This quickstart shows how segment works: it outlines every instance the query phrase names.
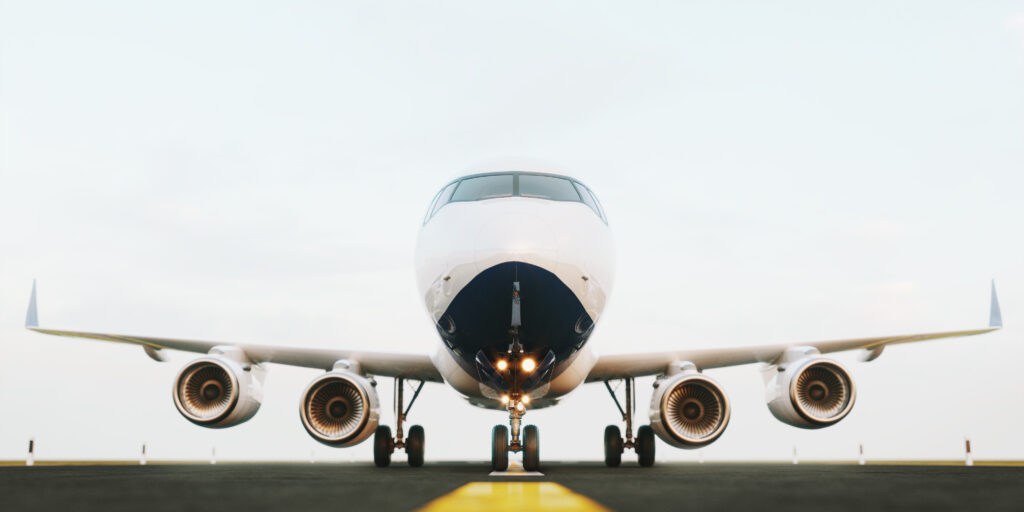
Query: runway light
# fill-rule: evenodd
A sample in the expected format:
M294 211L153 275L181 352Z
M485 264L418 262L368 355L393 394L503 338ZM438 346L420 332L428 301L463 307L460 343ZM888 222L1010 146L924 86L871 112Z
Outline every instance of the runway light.
M497 361L497 366L498 370L503 371L507 369L508 367L508 363L506 360L502 359Z
M507 404L509 400L509 396L507 395L502 395L501 398L501 403L503 404Z
M522 402L525 404L529 404L530 402L530 396L528 395L524 395L522 398Z
M536 367L536 363L534 359L530 358L525 358L522 362L522 370L528 373L533 371Z

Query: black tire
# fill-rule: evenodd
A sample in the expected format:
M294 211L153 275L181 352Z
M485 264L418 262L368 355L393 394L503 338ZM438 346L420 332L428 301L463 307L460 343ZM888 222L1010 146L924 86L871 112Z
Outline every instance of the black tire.
M508 429L503 425L497 425L492 430L492 471L505 471L508 467Z
M378 426L375 432L374 439L374 462L377 467L386 467L390 465L392 452L394 447L394 441L392 437L390 428L387 426Z
M405 450L408 456L408 464L412 467L419 467L423 465L424 461L425 436L423 426L415 425L410 428L408 436L405 443Z
M655 459L655 439L653 429L648 425L643 425L638 430L636 444L636 450L640 466L645 467L650 467L654 465Z
M539 468L539 430L537 426L533 425L529 425L524 428L523 437L524 448L523 453L523 466L525 471L537 471Z
M608 425L605 430L604 435L604 444L605 464L609 467L619 467L621 463L621 458L623 450L623 441L619 427L615 425Z

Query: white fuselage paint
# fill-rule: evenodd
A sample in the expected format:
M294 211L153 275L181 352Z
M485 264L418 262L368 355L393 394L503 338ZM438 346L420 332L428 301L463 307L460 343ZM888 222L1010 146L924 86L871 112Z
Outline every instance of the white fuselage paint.
M466 202L453 202L442 207L419 231L415 259L418 287L432 321L437 323L459 291L481 272L500 263L520 262L538 266L554 274L572 291L596 324L599 320L611 291L615 272L615 248L609 227L586 204L524 197L509 197ZM474 376L463 369L441 342L432 356L432 361L449 385L476 403L492 401L495 408L500 407L492 392ZM582 384L598 358L588 345L584 345L575 356L557 367L550 385L532 398L544 398L549 404ZM521 300L529 301L530 297L524 294Z

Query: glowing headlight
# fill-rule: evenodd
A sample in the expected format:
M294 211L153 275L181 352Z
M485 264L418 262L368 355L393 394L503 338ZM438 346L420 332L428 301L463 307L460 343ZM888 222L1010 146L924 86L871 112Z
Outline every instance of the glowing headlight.
M522 360L521 366L524 371L528 373L533 371L536 367L536 361L531 358L526 358Z
M501 371L505 371L508 367L508 363L506 360L502 359L497 361L497 369Z

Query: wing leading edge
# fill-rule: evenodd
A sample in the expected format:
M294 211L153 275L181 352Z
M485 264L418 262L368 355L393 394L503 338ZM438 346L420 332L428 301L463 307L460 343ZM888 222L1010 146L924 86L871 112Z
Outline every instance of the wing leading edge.
M635 354L601 355L588 375L587 382L660 374L664 373L671 363L687 361L693 363L701 370L754 363L776 363L788 349L795 347L811 347L824 354L859 349L865 350L864 359L869 361L879 356L884 348L889 345L985 334L1002 328L1001 313L993 280L991 290L990 317L989 326L985 328L957 331L848 339L715 349L682 350Z
M304 348L238 343L229 343L129 335L111 334L64 330L47 329L39 327L35 282L34 282L26 319L26 329L45 334L141 345L149 356L159 361L163 359L160 350L167 349L208 354L214 347L234 347L242 350L247 358L254 363L270 363L330 370L339 359L357 362L365 373L372 375L399 377L443 383L442 377L427 355L368 351Z

